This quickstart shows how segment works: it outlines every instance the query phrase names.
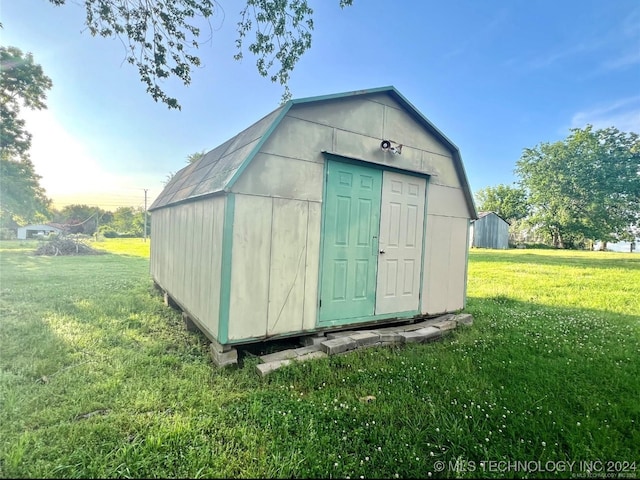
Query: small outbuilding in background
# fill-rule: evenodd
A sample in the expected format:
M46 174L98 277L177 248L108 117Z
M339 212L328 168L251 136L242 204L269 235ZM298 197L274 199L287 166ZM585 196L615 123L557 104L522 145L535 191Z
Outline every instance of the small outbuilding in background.
M176 174L151 206L152 220L150 271L154 281L219 348L274 338L306 335L327 330L436 315L459 310L465 306L469 221L477 216L458 148L392 86L289 101Z
M59 234L63 231L60 228L45 224L32 224L17 228L17 239L22 240L30 238L42 238L47 236L52 233Z
M509 223L500 216L494 212L479 212L477 219L471 222L471 229L472 247L495 249L508 249L509 235Z

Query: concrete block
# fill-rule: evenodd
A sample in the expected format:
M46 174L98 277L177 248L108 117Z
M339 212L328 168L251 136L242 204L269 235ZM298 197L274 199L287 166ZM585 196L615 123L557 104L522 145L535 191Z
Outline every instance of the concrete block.
M260 376L264 376L286 365L290 364L292 360L288 359L283 360L275 361L256 365L257 372Z
M454 317L456 322L458 326L459 325L469 326L473 324L473 316L470 314L459 314Z
M425 341L432 341L437 339L441 337L442 335L442 331L435 327L431 326L416 331L415 333L420 334L424 336Z
M310 353L322 351L322 347L321 344L314 344L316 345L311 345L303 347L300 347L294 350L297 356L305 355Z
M348 337L338 338L327 340L321 343L323 351L329 355L345 352L349 350L355 349L357 346L356 342Z
M456 321L452 319L453 320L447 320L436 323L433 326L437 328L443 332L455 329L457 327L457 323Z
M222 345L216 341L215 340L211 340L210 348L218 353L222 353L230 351L233 348L229 345Z
M403 342L406 343L419 343L424 341L424 336L415 332L416 331L410 331L408 332L400 332L400 336L403 338Z
M303 346L318 345L320 344L328 338L323 334L316 334L318 335L306 336L301 338L301 343Z
M430 341L439 338L442 334L440 330L434 327L426 327L419 330L399 333L404 339L404 343L420 343Z
M338 332L330 332L326 334L326 338L332 340L332 339L348 337L355 332L351 331L340 331Z
M164 291L163 295L164 301L164 305L172 308L179 309L178 305L169 294L168 292Z
M304 361L316 359L325 358L328 356L326 352L320 351L314 351L316 352L312 352L301 355L295 358L295 361Z
M218 352L215 347L214 349L213 344L210 347L210 353L213 361L216 366L221 367L237 364L238 362L237 350L234 348L224 352Z
M362 346L374 344L379 342L380 338L379 334L368 331L364 331L351 334L349 337L356 342L358 346Z
M260 358L263 363L268 363L287 359L291 359L297 357L298 355L294 349L287 349L289 350L284 350L261 356Z
M390 331L386 332L379 332L379 341L382 343L403 343L404 339L399 332L395 331Z
M394 326L390 327L378 328L371 330L371 331L380 335L384 333L391 333L391 332L395 333L400 332L402 327L400 326Z
M198 326L196 325L186 312L182 311L182 319L186 329L190 332L198 332L199 330Z

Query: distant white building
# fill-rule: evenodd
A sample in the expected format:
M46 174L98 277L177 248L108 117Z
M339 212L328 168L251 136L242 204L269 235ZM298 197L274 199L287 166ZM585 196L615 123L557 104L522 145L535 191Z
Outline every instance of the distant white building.
M26 239L31 238L45 237L52 233L59 234L63 231L59 228L50 225L42 224L33 224L17 228L17 239L22 240Z

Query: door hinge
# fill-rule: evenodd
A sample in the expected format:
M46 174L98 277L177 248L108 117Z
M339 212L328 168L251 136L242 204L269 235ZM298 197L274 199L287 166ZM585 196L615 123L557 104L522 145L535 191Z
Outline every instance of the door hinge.
M319 303L319 307L320 309L322 305L322 301L320 298Z

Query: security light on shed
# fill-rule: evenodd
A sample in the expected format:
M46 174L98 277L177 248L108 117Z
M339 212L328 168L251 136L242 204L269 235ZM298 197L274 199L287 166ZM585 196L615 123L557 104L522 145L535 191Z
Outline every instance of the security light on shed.
M382 140L380 146L383 151L388 152L399 155L401 154L402 146L404 145L400 144L393 145L391 144L396 143L390 140Z

